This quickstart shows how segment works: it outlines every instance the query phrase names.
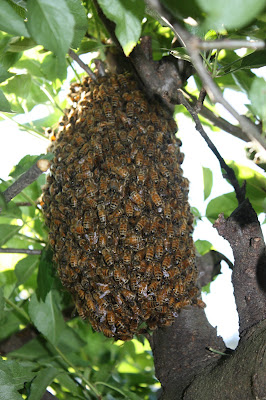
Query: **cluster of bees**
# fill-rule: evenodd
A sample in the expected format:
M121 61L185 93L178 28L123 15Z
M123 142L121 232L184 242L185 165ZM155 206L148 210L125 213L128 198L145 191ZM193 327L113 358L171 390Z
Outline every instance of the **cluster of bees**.
M188 180L184 178L181 166L184 157L180 150L181 141L175 137L176 125L169 112L158 102L148 99L129 74L102 76L95 82L86 77L81 84L73 84L69 95L72 105L61 120L55 135L56 139L51 145L54 157L43 195L43 211L50 230L49 239L54 251L54 258L62 283L73 295L77 309L82 318L89 320L95 330L115 339L128 340L144 329L155 329L159 326L168 326L172 324L180 308L197 302L195 252L191 236L193 219L188 205Z

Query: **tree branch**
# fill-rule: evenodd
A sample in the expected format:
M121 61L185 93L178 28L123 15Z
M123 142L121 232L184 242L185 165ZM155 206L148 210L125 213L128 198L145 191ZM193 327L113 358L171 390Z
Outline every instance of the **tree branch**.
M208 136L203 128L196 111L190 105L185 98L181 90L178 90L177 96L180 103L184 105L191 115L195 122L196 128L201 135L204 139L209 147L215 155L219 161L221 168L226 171L226 177L230 182L234 188L238 202L239 204L243 202L245 198L245 186L240 187L234 172L232 168L228 167L224 160L221 156L217 149Z
M158 0L146 0L146 3L154 10L158 13L163 20L173 31L180 41L186 48L189 55L190 55L191 61L198 74L201 79L208 94L214 103L218 102L224 106L239 123L241 127L246 133L251 141L255 141L260 148L262 152L265 151L266 143L264 139L260 134L256 126L248 119L238 114L234 108L225 100L220 89L213 80L203 65L201 56L198 47L198 38L187 31L176 22L170 23L168 15L162 8Z
M235 262L233 272L232 279L236 304L239 316L240 335L244 335L249 328L266 318L266 250L260 225L257 216L248 199L246 199L231 215L227 220L222 213L214 225L220 235L226 239L231 245L234 255Z
M69 49L68 53L71 58L78 63L79 66L90 76L92 80L96 81L97 79L96 75L93 72L88 66L89 65L85 64L73 50Z
M39 255L43 252L40 250L23 249L9 248L0 248L0 253L19 253L31 255Z
M266 46L265 41L261 40L257 40L251 41L246 40L222 39L207 41L197 38L197 44L195 41L195 46L200 50L204 50L206 51L216 49L233 49L231 50L242 48L250 48L256 50L262 50L266 48Z
M13 198L17 195L25 188L37 179L42 173L47 171L50 166L50 162L45 159L41 159L43 160L38 160L29 170L24 173L9 187L2 193L7 203Z

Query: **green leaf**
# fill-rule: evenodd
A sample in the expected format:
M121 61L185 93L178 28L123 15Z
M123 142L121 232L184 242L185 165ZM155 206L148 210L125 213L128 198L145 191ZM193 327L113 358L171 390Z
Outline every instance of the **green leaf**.
M49 386L50 385L60 372L59 370L53 367L48 367L41 370L37 373L37 375L32 382L29 390L30 394L27 399L30 400L41 400L41 399L45 392L48 385Z
M41 299L39 302L35 293L31 298L29 305L29 314L33 323L40 333L42 333L52 344L56 346L60 338L66 327L62 314L59 308L58 303L57 295L55 291L50 291L47 295L44 303Z
M214 223L217 218L218 218L219 214L224 213L225 218L228 218L235 209L237 208L238 204L234 191L229 193L225 194L215 198L211 200L208 204L206 211L206 217L211 221L209 222Z
M16 36L21 36L28 37L30 36L27 30L26 26L22 17L18 15L11 5L6 1L4 0L0 0L0 7L1 11L0 16L0 30L4 31Z
M0 396L0 400L21 400L22 398L18 391L24 387L25 382L29 382L33 379L36 374L32 372L32 368L22 365L18 362L14 360L0 360L0 383L1 389Z
M67 325L65 331L64 329L64 334L60 339L58 346L65 354L67 354L71 352L80 352L81 347L85 346L86 342L81 339L77 332L76 333L73 329L68 326Z
M10 105L3 92L0 89L0 111L7 112L11 113L12 111Z
M266 65L266 50L262 50L260 51L256 51L251 54L247 55L248 56L243 57L241 64L241 68L247 68L249 69L254 68L258 68L262 67Z
M15 203L14 201L9 201L2 210L1 213L1 217L16 218L21 219L22 215L22 213L20 209ZM2 207L2 203L1 201L1 205Z
M197 0L198 4L201 8L207 15L206 19L203 25L205 29L214 29L219 31L223 31L225 29L236 29L242 27L246 25L250 22L262 11L265 6L265 0L234 0L233 2L230 0L218 0L214 1L210 0Z
M54 280L54 273L52 259L53 254L51 248L49 247L42 251L39 267L38 272L37 280L38 284L38 288L37 292L41 299L44 301L46 297L47 293L49 293L52 287Z
M98 2L104 13L109 19L116 23L115 34L120 43L123 48L125 55L128 56L131 52L139 39L141 32L141 23L144 16L144 10L145 8L143 0L99 0Z
M198 252L202 255L203 255L209 252L213 247L212 243L206 240L202 240L198 239L195 243L196 248Z
M52 51L60 57L64 57L68 50L73 39L75 19L70 12L65 0L28 0L27 3L28 11L27 15L28 19L28 29L36 43L43 45L47 49Z
M41 71L47 80L51 81L55 81L57 79L63 80L66 79L67 71L67 66L65 62L63 66L62 67L62 62L59 62L59 59L53 53L49 53L44 59L41 65Z
M32 274L36 268L39 262L40 257L37 255L29 255L23 259L18 262L15 267L15 272L17 279L17 286L18 286L26 282Z
M252 109L254 110L255 114L259 116L260 119L264 122L266 122L266 83L264 79L265 78L260 78L256 77L253 81L252 85L249 92L249 96L251 103Z
M88 21L85 8L82 5L80 0L66 0L67 5L70 11L73 16L75 21L74 32L74 36L71 44L71 48L77 49L79 46L88 28Z
M213 175L212 171L208 168L204 167L202 167L203 171L203 175L204 189L204 200L206 200L209 196L211 192L213 184Z
M73 379L70 378L69 374L63 372L58 375L57 380L59 381L60 385L67 389L72 395L77 396L81 394L80 388L77 383L74 382Z
M18 233L21 228L22 228L21 226L4 224L0 224L0 246L4 246L2 245L4 244L17 233Z
M1 67L1 64L0 67L0 83L3 82L13 76L15 75L12 73L10 73L6 70Z

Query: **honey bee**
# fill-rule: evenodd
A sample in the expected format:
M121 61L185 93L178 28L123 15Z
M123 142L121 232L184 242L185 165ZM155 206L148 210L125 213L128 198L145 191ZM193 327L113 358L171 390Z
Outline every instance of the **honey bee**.
M134 106L132 102L128 102L126 105L126 115L131 118L132 116L133 118L134 112Z
M131 253L129 251L125 251L123 256L123 260L124 264L129 265L131 264Z
M128 172L127 168L123 167L118 167L117 169L116 167L116 172L120 177L124 179L128 177L129 176L129 172Z
M106 248L102 250L102 252L103 258L105 262L109 267L113 265L114 263L112 256L109 251Z
M128 236L126 240L126 243L130 245L130 246L137 247L141 241L141 236L133 234L129 236Z
M154 254L154 246L151 245L147 247L146 252L146 259L149 263L150 262L153 260Z
M185 289L185 288L181 279L178 279L174 287L173 288L173 292L175 296L182 295L184 293Z
M136 276L135 274L131 276L130 281L130 285L133 292L135 292L137 289L138 284L137 275Z
M127 139L129 143L133 143L133 142L135 139L138 133L138 132L136 128L132 128L129 133L127 137Z
M97 188L92 182L87 181L86 183L85 181L85 188L88 196L90 197L94 197L97 192L98 189Z
M115 315L113 311L107 311L107 313L106 318L109 325L111 326L115 324Z
M102 332L104 335L105 336L110 338L114 336L113 332L111 332L113 331L109 329L104 326L101 326L100 328Z
M153 168L151 168L150 173L149 175L152 182L152 183L157 184L158 184L159 180L158 176L158 172Z
M118 140L118 138L115 130L109 130L109 139L112 144L116 143Z
M70 259L70 263L72 268L73 268L77 267L78 263L78 259L77 254L71 254Z
M162 274L162 270L160 265L156 263L155 263L153 267L154 269L154 275L157 280L161 280L163 275Z
M124 218L123 218L120 223L119 227L119 231L121 239L125 239L127 234L127 228L128 228L127 224L127 220Z
M138 192L134 191L132 192L131 192L130 196L129 196L132 202L136 204L137 206L142 207L144 206L144 204L143 200L141 196Z
M108 182L107 177L103 176L100 178L99 189L100 194L103 193L107 193L108 189Z
M166 219L169 220L171 219L171 208L169 203L166 203L164 209L164 214Z
M152 202L157 206L155 207L161 207L162 205L162 201L159 195L158 194L155 189L153 189L150 194Z
M140 169L137 174L137 183L140 185L144 185L146 177L146 171L144 169Z
M170 222L168 222L167 227L167 233L168 239L172 239L174 236L174 228L172 223Z
M111 210L115 210L118 206L120 201L120 198L119 197L114 195L111 200L110 205Z
M148 220L147 216L143 215L144 216L141 216L136 225L135 230L138 232L142 231L144 229L148 222Z
M160 169L160 173L165 177L168 178L170 175L170 173L168 169L162 164L160 164L159 169Z
M155 247L155 258L160 259L162 256L164 252L163 240L161 239L157 239Z
M99 234L98 243L101 248L106 247L107 242L107 238L105 230L104 232L100 232Z
M136 295L131 291L127 289L122 289L121 292L124 297L127 301L134 301Z
M90 312L94 312L95 310L95 304L92 298L91 297L86 295L86 303L87 307Z
M147 283L145 282L139 282L137 289L139 296L143 296L146 297L147 295Z
M111 99L112 108L113 107L118 107L120 105L120 101L118 96L117 95L113 95Z
M115 280L121 284L124 284L128 282L128 279L126 274L126 270L117 266L115 266L113 274Z
M97 207L98 216L101 223L106 224L106 215L105 206L100 204Z
M172 259L171 255L167 254L164 257L164 258L162 262L162 268L165 269L169 269L171 266Z
M135 162L137 166L142 166L144 161L144 155L142 151L138 151L138 153L136 155Z

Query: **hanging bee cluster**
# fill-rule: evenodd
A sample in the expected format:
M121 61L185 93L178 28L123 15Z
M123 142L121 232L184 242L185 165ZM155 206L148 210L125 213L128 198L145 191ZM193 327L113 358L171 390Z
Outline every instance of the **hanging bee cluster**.
M152 330L160 326L168 326L172 324L180 308L197 302L195 252L191 236L193 219L188 205L188 180L183 177L180 165L184 159L180 149L181 141L175 138L176 124L166 109L157 102L148 100L129 74L102 76L95 82L86 77L81 84L72 84L69 96L73 104L61 120L53 144L54 159L43 195L43 211L50 230L50 243L54 250L54 257L62 283L73 295L78 312L84 318L88 318L95 330L115 339L128 340L144 326Z

